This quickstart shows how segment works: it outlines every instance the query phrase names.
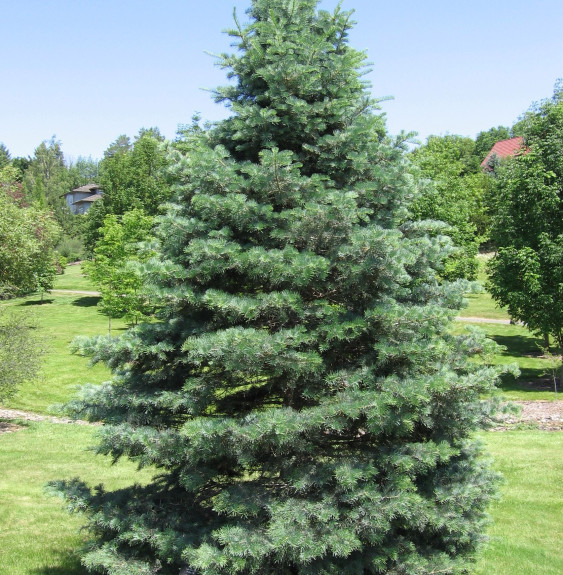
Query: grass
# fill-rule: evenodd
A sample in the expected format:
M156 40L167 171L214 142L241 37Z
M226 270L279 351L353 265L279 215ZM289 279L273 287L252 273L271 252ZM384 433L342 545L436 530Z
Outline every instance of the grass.
M520 376L516 378L509 374L503 376L499 386L505 397L510 400L552 400L556 399L550 374L551 360L543 356L540 347L543 341L529 332L524 326L503 324L481 323L476 325L485 332L488 336L505 349L492 358L491 363L495 365L517 363L520 369ZM461 333L464 329L464 322L458 322L455 327L454 333Z
M493 364L518 363L521 373L518 379L509 374L503 378L500 387L508 400L551 400L555 399L550 371L553 362L549 359L543 356L541 349L543 341L521 325L486 323L478 323L479 327L484 330L489 337L506 349L494 357ZM499 308L488 293L484 291L477 294L466 294L468 306L459 313L461 317L472 317L508 320L509 316L505 308ZM486 280L486 262L491 258L493 254L479 254L477 258L479 263L477 280L484 286ZM460 332L463 328L458 324L455 328L456 332Z
M526 399L531 400L542 399L546 400L555 399L555 395L549 370L551 363L549 359L544 356L541 350L542 340L532 334L524 326L514 325L485 324L483 327L488 336L507 349L495 358L495 363L509 363L514 362L518 363L521 373L517 379L511 376L506 376L503 380L501 388L510 399Z
M79 516L69 516L62 506L62 500L45 495L43 486L48 480L79 476L93 486L101 482L111 489L127 486L135 481L142 483L150 478L150 471L137 472L132 464L124 461L112 466L106 457L92 455L85 450L94 440L95 428L89 426L61 425L41 422L29 424L25 430L0 436L0 467L3 471L0 477L0 549L2 572L12 575L86 575L77 558L77 551L84 543L85 534L78 531L83 519ZM527 430L501 433L481 434L495 460L495 467L505 475L501 500L492 506L493 523L489 530L491 542L476 564L475 575L557 575L563 571L563 558L560 545L560 518L563 514L563 461L560 456L563 449L563 434Z
M91 335L106 334L108 330L108 318L96 312L97 297L90 296L50 294L41 305L39 296L23 299L12 300L6 304L16 310L32 310L37 319L39 327L49 348L44 359L43 376L36 382L23 383L16 396L5 404L7 407L45 413L51 405L66 401L74 394L77 386L86 383L101 383L109 378L110 372L106 367L100 364L90 368L88 359L70 353L69 344L77 335ZM112 324L112 335L121 334L126 327L124 321L113 319Z
M474 317L509 320L510 318L505 308L499 308L486 291L481 293L473 294L466 294L467 307L460 311L460 315L464 317Z
M54 289L76 290L85 291L96 291L97 288L91 283L89 278L82 273L82 264L73 264L66 267L64 274L56 275Z
M475 575L558 575L563 572L563 553L561 547L561 518L563 514L563 485L561 481L563 474L563 433L539 431L512 431L501 433L486 433L484 438L488 448L495 458L495 467L504 474L505 482L502 489L502 498L492 506L491 512L494 522L489 529L491 542L477 563Z
M486 253L479 253L476 257L478 265L477 272L477 280L484 286L487 279L487 274L486 269L487 263L494 255L491 251Z
M94 443L95 427L38 422L28 424L24 430L0 435L0 553L0 572L11 575L86 575L86 570L80 566L77 551L84 543L85 534L79 530L84 518L68 514L61 499L47 495L44 490L45 482L56 479L69 479L79 476L91 485L96 485L102 482L110 488L118 488L132 484L135 480L139 483L150 480L150 471L135 472L135 465L124 461L112 466L107 457L93 455L85 450Z
M466 294L467 306L465 309L461 310L460 315L466 317L478 317L494 319L510 319L506 309L500 307L493 301L491 295L483 290L487 280L486 265L488 260L493 256L492 253L478 254L477 259L478 263L477 278L477 282L483 287L482 293Z

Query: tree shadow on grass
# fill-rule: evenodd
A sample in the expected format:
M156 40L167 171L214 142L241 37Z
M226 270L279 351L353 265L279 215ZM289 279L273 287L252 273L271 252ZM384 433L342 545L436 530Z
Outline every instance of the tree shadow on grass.
M553 380L549 372L549 365L543 359L544 352L541 347L542 342L540 338L528 333L510 335L490 334L489 336L497 343L506 348L500 355L503 362L510 363L516 361L520 364L520 376L517 378L510 374L506 374L501 377L499 388L505 391L528 391L532 392L543 391L553 391Z
M532 335L495 335L497 334L488 336L502 346L507 348L502 354L504 356L535 356L540 354L541 350L539 346L540 340Z
M551 376L545 373L545 369L537 369L525 368L520 370L520 376L517 378L510 374L502 374L498 387L503 391L527 391L531 392L544 391L553 391L553 381Z
M59 565L41 567L32 571L30 575L88 575L88 571L86 569L80 562L79 557L75 554L68 552L61 554L57 561Z
M72 303L72 305L80 307L95 307L100 300L100 296L85 296L75 299Z
M54 303L55 299L44 299L43 301L39 300L27 300L19 304L16 304L21 307L40 306Z

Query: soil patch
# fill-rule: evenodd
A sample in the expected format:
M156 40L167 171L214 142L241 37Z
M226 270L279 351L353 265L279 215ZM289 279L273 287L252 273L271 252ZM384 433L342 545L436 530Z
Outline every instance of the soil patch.
M6 433L14 432L24 428L23 427L23 426L15 424L10 422L6 422L0 421L0 435Z
M514 401L509 403L519 406L521 410L519 414L505 414L500 417L499 425L493 428L493 431L503 431L525 427L534 428L547 431L563 431L563 400L556 401L537 400L533 401Z

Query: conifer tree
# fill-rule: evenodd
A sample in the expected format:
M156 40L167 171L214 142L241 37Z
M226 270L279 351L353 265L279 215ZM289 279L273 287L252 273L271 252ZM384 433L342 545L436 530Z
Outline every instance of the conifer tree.
M98 452L157 468L154 482L116 491L92 490L78 480L57 484L75 509L89 514L93 543L83 562L93 572L117 575L197 573L201 575L345 575L461 573L482 539L486 508L496 482L471 434L489 418L479 396L491 390L497 371L468 359L488 346L480 335L452 336L449 327L461 303L460 287L435 280L451 245L429 224L409 222L408 201L414 192L401 143L386 136L384 122L363 78L365 55L348 46L351 13L318 11L316 0L253 0L248 23L232 30L239 52L220 57L234 83L215 92L216 99L229 105L233 116L208 130L189 130L181 146L169 146L169 176L175 183L175 198L157 229L160 256L147 265L147 275L160 304L159 321L134 328L115 340L105 337L83 343L82 349L114 369L112 383L87 389L68 408L77 416L104 421Z

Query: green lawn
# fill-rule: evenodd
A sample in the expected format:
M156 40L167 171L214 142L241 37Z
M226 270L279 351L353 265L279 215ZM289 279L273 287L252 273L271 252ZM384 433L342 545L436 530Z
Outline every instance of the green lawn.
M43 372L38 381L23 384L14 398L6 403L6 407L21 409L42 413L46 412L50 405L66 401L73 395L77 386L86 383L99 383L108 379L110 374L106 367L99 364L90 369L88 359L70 353L69 344L77 335L89 335L106 334L108 330L108 319L96 311L97 297L76 295L64 295L54 293L46 296L45 301L41 305L39 296L12 300L2 305L9 305L16 311L29 311L36 316L39 328L44 335L47 348ZM112 335L119 335L126 326L123 321L113 319L112 324Z
M511 431L499 433L488 433L483 435L488 448L495 458L495 467L504 475L505 483L502 489L502 498L492 506L491 512L494 522L489 529L491 540L489 545L478 562L475 575L558 575L563 573L563 551L561 545L563 506L563 433L540 431Z
M516 400L550 400L555 399L550 371L553 364L549 358L544 357L541 349L543 341L531 333L524 326L487 323L471 324L477 325L487 333L487 335L506 349L494 358L493 363L497 364L518 363L521 373L517 379L510 375L504 376L500 387L507 399ZM462 317L470 317L508 320L509 316L504 308L499 308L488 293L484 291L482 293L466 295L468 306L458 314ZM486 274L485 267L492 254L480 254L477 258L479 263L478 274L478 280L483 286L486 282ZM462 329L463 320L455 326L454 330L459 333Z
M53 479L79 476L92 485L102 482L112 489L150 478L149 471L137 472L131 464L123 461L112 467L107 458L93 455L85 450L93 441L95 427L32 422L25 430L0 436L0 562L4 573L11 575L86 575L85 570L79 564L75 551L84 543L85 534L78 531L83 518L67 514L60 499L46 495L43 488L46 482ZM495 459L495 467L505 475L501 500L492 506L493 525L488 529L492 540L477 563L475 575L555 575L563 572L563 556L560 544L561 528L560 519L563 515L563 460L561 456L563 445L563 433L529 430L481 434Z
M477 276L477 280L484 286L487 279L486 266L488 261L495 255L491 252L486 253L479 253L476 257L478 264Z
M510 318L505 308L499 308L487 292L477 293L479 294L467 294L465 297L468 306L460 311L460 316L467 317L474 317L509 320Z
M481 329L492 339L505 348L505 350L494 356L491 361L495 365L517 363L520 369L521 375L517 378L509 374L503 376L499 386L505 397L511 400L552 400L556 399L550 372L552 361L542 355L541 346L542 340L529 332L524 326L515 325L484 323L474 324L467 323ZM454 333L462 333L465 328L464 322L457 322L454 329Z
M54 289L76 290L87 291L96 291L96 287L91 283L89 278L82 273L82 264L73 264L66 266L64 273L65 274L57 275L55 281Z
M544 356L541 348L542 340L529 332L525 327L517 325L483 324L483 326L488 336L507 349L494 359L495 363L506 363L517 362L520 368L521 374L517 379L509 375L504 377L501 388L509 399L526 399L530 400L543 399L549 400L555 397L550 371L552 364L549 359Z
M487 281L486 264L491 258L493 254L488 253L484 254L479 254L477 257L478 264L477 281L483 289L482 293L466 294L467 306L465 309L461 310L460 315L466 317L478 317L496 319L510 319L508 314L505 308L500 308L492 299L489 293L483 290Z
M61 499L46 494L44 488L46 482L55 479L70 479L78 476L94 486L102 482L109 487L118 488L137 482L147 481L150 476L149 471L137 472L135 466L125 461L112 466L108 458L93 455L85 449L94 443L95 426L89 426L43 423L30 423L25 430L0 435L0 573L8 575L85 575L86 571L80 565L76 552L84 542L85 533L79 531L84 518L68 514Z

